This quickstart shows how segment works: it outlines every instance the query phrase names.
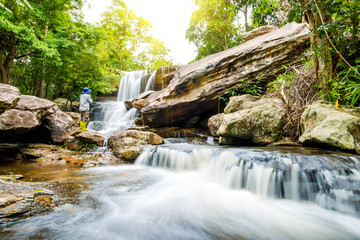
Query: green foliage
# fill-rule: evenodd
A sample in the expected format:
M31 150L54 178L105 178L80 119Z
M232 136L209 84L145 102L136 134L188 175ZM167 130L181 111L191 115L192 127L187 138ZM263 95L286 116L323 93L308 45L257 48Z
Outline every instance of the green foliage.
M159 66L172 65L172 60L168 59L169 50L165 47L163 42L156 39L149 34L149 31L152 27L149 21L135 14L132 10L128 8L122 0L113 0L112 6L103 15L104 18L101 25L105 32L106 38L100 43L103 49L106 49L106 54L110 60L109 64L112 68L116 68L120 70L128 71L141 69L156 70Z
M248 94L257 96L261 96L264 92L264 87L260 85L261 80L254 84L249 84L244 80L240 80L238 84L229 90L224 93L226 94L219 98L221 100L226 104L228 104L229 100L230 97L234 96L238 96L244 94Z
M227 0L213 0L209 1L201 0L195 0L194 2L199 8L192 15L189 27L186 32L186 37L190 42L194 43L197 48L197 53L196 61L207 56L227 49L237 45L243 42L241 35L241 26L238 24L239 16L237 15L238 11L233 5L229 5Z
M75 100L85 86L91 88L94 95L98 92L108 94L116 90L116 86L120 79L122 70L155 69L164 65L171 65L173 61L168 58L169 51L162 42L149 35L151 24L146 20L138 16L120 0L114 0L112 5L104 15L104 20L101 25L95 25L83 22L81 12L82 0L0 0L0 82L9 83L18 87L22 94L29 94L52 99L59 97L71 98Z

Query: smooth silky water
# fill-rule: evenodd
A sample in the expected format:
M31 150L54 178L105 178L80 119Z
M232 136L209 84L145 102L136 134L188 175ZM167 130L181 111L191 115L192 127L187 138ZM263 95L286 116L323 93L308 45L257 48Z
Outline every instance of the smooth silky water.
M55 211L15 223L0 226L2 239L360 239L360 194L359 156L349 154L325 152L311 149L231 148L214 146L194 145L186 143L170 143L157 147L150 147L141 154L134 165L96 167L80 171L76 174L89 188L78 194L77 204L66 204L58 207Z
M166 144L157 147L151 146L145 149L134 164L125 165L96 167L72 172L67 181L77 183L82 186L68 196L74 201L65 201L53 211L16 222L0 225L0 239L61 239L66 240L79 239L98 240L102 239L137 240L181 240L273 239L278 240L299 239L303 240L360 239L360 169L359 156L355 155L300 148L247 148L221 147L214 145L213 138L208 138L208 145L195 145L186 143L186 139L166 139ZM140 92L140 83L147 72L130 74L120 81L118 102L97 103L92 110L92 121L89 127L108 136L120 129L125 129L132 125L136 117L136 110L125 110L124 101L137 96ZM147 90L155 75L145 83Z

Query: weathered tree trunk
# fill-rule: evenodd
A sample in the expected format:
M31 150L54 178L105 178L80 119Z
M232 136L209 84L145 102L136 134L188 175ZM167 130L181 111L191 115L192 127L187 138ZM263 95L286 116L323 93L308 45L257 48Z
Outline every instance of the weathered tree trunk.
M38 97L43 98L44 98L44 94L45 82L45 64L43 59L42 64L43 65L42 72L42 77L41 81L39 85ZM48 26L47 24L45 27L45 34L44 32L45 39L47 38Z
M7 84L8 82L6 71L2 62L0 62L0 69L1 83Z
M315 25L314 18L313 14L311 10L308 10L306 15L307 17L308 22L310 27L311 32L310 35L310 41L312 49L313 49L316 44L316 34L314 33L315 29ZM314 53L312 59L314 64L315 76L318 82L318 72L319 68L318 59Z
M325 34L320 35L319 31L317 31L316 36L316 41L318 45L319 52L318 53L318 65L319 69L318 70L318 79L320 86L321 91L323 95L329 93L329 89L328 80L332 79L332 64L331 53L329 49L330 47L329 43ZM315 15L315 23L316 27L318 27L322 25L319 15L320 13L319 13ZM328 22L328 16L324 14L321 14L325 17L325 21Z

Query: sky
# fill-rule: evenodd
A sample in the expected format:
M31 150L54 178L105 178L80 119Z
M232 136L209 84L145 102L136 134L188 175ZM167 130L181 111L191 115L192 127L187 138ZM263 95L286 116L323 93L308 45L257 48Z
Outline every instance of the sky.
M188 28L192 12L197 8L194 5L191 0L124 0L127 6L139 15L150 21L153 27L152 35L158 39L164 41L166 47L171 50L170 55L173 60L174 58L174 64L186 64L195 58L196 54L194 46L187 41L185 37L186 29ZM87 0L83 9L85 20L91 23L95 23L101 20L101 14L107 10L107 7L111 5L111 0Z

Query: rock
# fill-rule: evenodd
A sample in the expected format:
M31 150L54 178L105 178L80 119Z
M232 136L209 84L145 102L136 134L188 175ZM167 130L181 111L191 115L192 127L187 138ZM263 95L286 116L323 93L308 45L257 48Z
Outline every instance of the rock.
M80 140L85 143L95 144L99 146L103 146L104 138L104 137L101 133L93 131L82 131L81 133L76 136L76 138Z
M297 142L294 142L292 139L288 138L283 138L285 139L281 139L281 140L270 144L269 146L274 147L299 147L302 145Z
M102 121L93 121L89 123L88 128L89 130L98 131L104 130L106 126L106 123Z
M13 86L6 84L4 84L0 83L0 115L5 111L10 109L16 106L20 99L21 94L20 93L19 89Z
M262 35L264 35L273 31L277 29L277 27L269 25L270 26L262 26L244 34L243 36L246 41L253 39Z
M218 136L218 134L217 132L221 125L223 121L224 117L224 113L223 113L212 116L208 121L208 127L211 135L214 136Z
M0 223L12 218L17 217L29 213L32 211L36 212L36 208L33 204L38 197L43 196L42 198L47 199L47 203L51 203L53 192L43 187L43 184L39 183L32 183L28 182L18 181L18 177L11 175L3 176L3 174L0 178Z
M77 126L79 126L79 123L81 119L81 114L78 112L64 112L71 117Z
M70 137L69 133L78 127L78 126L71 116L59 110L53 114L47 117L47 121L46 121L45 125L49 131L50 135L51 141L56 144L60 144Z
M41 125L47 127L51 140L55 143L63 143L69 136L68 132L73 130L77 125L70 116L61 111L56 104L48 100L39 98L34 96L22 95L18 103L15 108L5 111L0 117L0 128L1 138L17 135L31 131Z
M143 124L143 122L141 118L137 118L134 123L135 123L136 126L142 126Z
M6 110L1 116L0 114L0 128L1 138L23 133L27 132L33 129L41 124L41 122L33 112L20 110L16 109Z
M145 145L150 144L154 145L158 145L163 143L163 139L158 135L154 133L150 132L146 132L134 130L123 130L118 132L114 135L110 137L108 143L114 154L116 156L123 160L131 162L135 161L142 151Z
M167 87L175 75L175 74L179 69L182 66L178 65L174 65L170 66L163 66L157 69L155 73L155 77L150 84L150 88L156 91L162 90L163 89Z
M266 99L262 99L258 96L256 96L248 94L243 94L245 95L238 96L234 96L230 98L229 102L226 107L225 106L224 113L227 114L232 113L243 109L247 109L252 108L258 105L261 105L264 101L267 102L269 101Z
M124 101L125 108L128 110L132 108L133 108L132 102L127 100L128 101Z
M237 85L241 79L246 85L264 85L275 78L277 74L283 71L282 66L296 61L296 57L308 47L307 43L309 39L309 28L307 24L301 24L293 23L285 26L270 33L248 41L241 45L207 57L188 65L181 67L177 72L167 88L152 94L147 98L147 103L141 110L142 117L145 124L151 127L174 126L178 126L186 120L194 116L199 116L204 113L212 113L218 112L218 98L223 95L232 87Z
M300 143L308 145L324 145L339 148L345 150L356 151L360 155L360 108L343 107L340 111L336 109L333 104L322 101L318 101L308 106L307 106L301 118L301 124L302 134L299 139Z
M166 127L164 128L152 128L147 130L155 133L159 135L164 138L195 138L204 139L206 140L209 136L210 133L206 130L208 129L192 128L170 127Z
M140 111L141 111L142 107L143 108L147 101L146 99L138 99L140 100L136 100L132 102L132 106Z
M18 104L15 108L15 109L28 111L32 112L37 115L38 119L43 119L59 110L58 106L55 103L48 100L28 95L22 95L20 100Z
M247 95L240 96L232 97L230 99L229 107L226 107L224 114L210 118L208 126L211 132L215 136L221 136L220 143L224 143L228 144L234 142L248 140L259 145L265 145L277 141L281 138L286 109L281 99L273 98L264 98L254 97ZM251 98L254 102L249 102Z

